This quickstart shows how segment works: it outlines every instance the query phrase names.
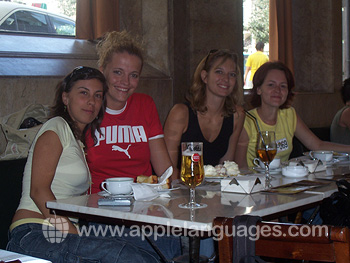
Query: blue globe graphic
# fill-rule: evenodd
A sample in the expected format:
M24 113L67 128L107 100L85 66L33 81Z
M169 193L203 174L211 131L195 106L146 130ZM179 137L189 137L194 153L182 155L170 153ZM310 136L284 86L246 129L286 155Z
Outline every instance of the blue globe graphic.
M68 234L69 226L68 222L66 219L62 218L47 218L42 226L43 233L46 240L51 243L59 243L63 242Z

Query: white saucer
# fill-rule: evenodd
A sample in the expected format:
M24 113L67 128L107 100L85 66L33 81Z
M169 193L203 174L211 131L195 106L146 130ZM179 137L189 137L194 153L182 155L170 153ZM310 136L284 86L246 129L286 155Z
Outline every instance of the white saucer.
M282 168L280 167L276 168L270 168L269 171L270 174L280 174L282 170ZM265 173L265 168L257 167L253 167L254 170L260 173Z
M116 194L117 195L112 195L108 193L105 191L102 191L98 192L98 195L105 197L133 197L133 194L118 195Z
M337 153L337 156L333 156L333 159L329 161L323 161L322 160L323 164L327 165L331 165L340 161L341 160L345 160L341 158L347 158L346 154L342 153ZM309 160L313 160L312 159L309 154L311 152L304 152L303 155L304 155L303 157L299 157L292 159L293 161L294 159L301 160L305 159ZM290 159L289 161L291 161Z

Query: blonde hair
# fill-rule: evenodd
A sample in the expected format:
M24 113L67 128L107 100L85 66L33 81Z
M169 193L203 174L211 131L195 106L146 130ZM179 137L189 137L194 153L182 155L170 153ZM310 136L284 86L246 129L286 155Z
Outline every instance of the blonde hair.
M234 87L233 92L228 96L225 99L224 107L223 108L224 116L228 116L233 114L236 110L234 105L243 105L243 89L241 73L240 69L238 65L238 59L236 54L228 50L216 50L212 52L209 52L207 56L203 58L196 68L193 78L192 84L186 95L186 99L190 104L193 110L204 113L208 110L205 104L206 94L206 85L201 78L201 74L202 70L209 72L213 65L218 59L222 59L222 64L228 59L233 60L236 65L236 83Z
M121 32L113 31L111 32L107 32L97 44L96 48L99 59L98 60L98 66L104 69L111 60L114 53L121 53L126 52L131 55L134 55L140 58L141 62L141 69L143 64L143 49L141 43L135 38L131 36L128 32L124 31Z

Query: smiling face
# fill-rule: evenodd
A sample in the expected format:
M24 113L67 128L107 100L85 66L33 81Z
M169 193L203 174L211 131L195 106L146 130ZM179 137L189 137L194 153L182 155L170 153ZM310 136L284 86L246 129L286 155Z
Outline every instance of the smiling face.
M107 107L114 110L118 110L123 108L127 100L133 93L138 86L140 76L142 67L142 62L140 58L135 55L131 55L126 52L121 53L114 53L111 60L104 69L101 69L106 77L108 86L109 88L107 94Z
M231 59L226 59L224 62L223 59L218 59L213 65L209 71L202 70L201 75L203 81L206 85L207 94L210 93L220 97L225 97L232 93L233 90L236 83L237 77L236 66L235 62Z
M103 102L103 85L100 80L94 79L90 79L88 80L79 80L74 83L70 92L63 92L62 97L63 102L66 106L67 110L73 121L75 121L77 126L82 133L86 125L90 123L95 119L98 114Z
M261 96L261 106L265 105L275 107L279 107L284 104L287 98L288 94L288 85L285 73L281 70L275 69L271 69L267 74L262 85L257 88L257 94Z

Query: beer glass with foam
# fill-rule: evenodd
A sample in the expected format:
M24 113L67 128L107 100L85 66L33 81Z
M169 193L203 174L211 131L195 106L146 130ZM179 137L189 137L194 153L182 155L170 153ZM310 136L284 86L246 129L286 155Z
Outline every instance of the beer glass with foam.
M182 142L181 145L182 156L180 177L183 183L190 188L190 202L188 203L180 204L179 207L193 209L198 208L202 208L208 206L205 204L200 204L195 202L195 187L201 184L204 178L203 155L203 142Z

